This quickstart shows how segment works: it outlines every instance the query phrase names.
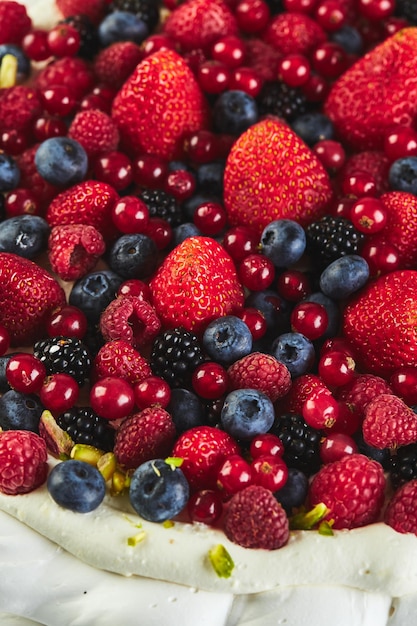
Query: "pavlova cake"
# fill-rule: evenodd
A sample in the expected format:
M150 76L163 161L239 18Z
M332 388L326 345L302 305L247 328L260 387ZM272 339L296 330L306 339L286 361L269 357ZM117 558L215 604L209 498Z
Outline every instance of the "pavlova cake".
M0 622L5 625L86 626L107 625L308 626L405 626L417 620L417 344L415 326L417 303L417 13L408 0L163 0L29 0L0 2L0 530Z

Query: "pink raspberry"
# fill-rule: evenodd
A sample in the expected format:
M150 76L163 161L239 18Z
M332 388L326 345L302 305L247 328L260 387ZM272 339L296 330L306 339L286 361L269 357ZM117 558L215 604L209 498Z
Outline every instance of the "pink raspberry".
M385 478L382 466L377 462L357 453L344 456L341 460L325 465L313 478L310 488L310 501L313 506L323 502L329 510L327 518L334 520L334 529L349 529L363 526L374 522L378 520L384 502L385 492Z
M45 442L40 436L30 431L18 430L8 430L0 433L0 492L10 495L29 493L45 482L48 470L47 459L47 450Z
M136 296L127 296L117 298L110 303L102 313L100 321L100 329L102 334L106 341L117 339L122 339L129 343L136 348L147 344L154 339L160 330L161 324L154 308L147 302Z
M132 384L139 382L152 375L152 371L148 362L130 343L120 339L106 342L99 350L94 360L92 374L94 379L96 380L110 376L123 378Z
M326 34L319 24L310 17L305 14L297 13L284 12L273 17L264 35L264 40L284 55L296 53L307 54L320 44L326 40Z
M385 513L385 522L395 530L400 533L413 533L417 535L417 478L406 483L399 488L392 497L387 506Z
M40 71L35 80L35 84L38 89L42 91L47 89L52 85L64 85L68 87L76 100L81 100L84 95L93 88L95 81L94 73L88 63L79 57L65 57L55 60Z
M97 109L89 109L84 111L80 111L74 118L71 123L68 132L68 136L81 144L90 158L97 156L102 153L114 151L117 149L119 142L119 132L117 126L110 116L104 112Z
M228 369L229 382L231 390L247 388L253 388L266 394L270 399L273 402L282 397L288 392L291 386L291 375L287 367L273 356L259 352L253 352L232 364Z
M401 399L395 395L387 394L381 394L368 403L365 410L365 417L362 428L364 440L367 444L380 449L389 448L393 448L417 442L417 414Z
M68 224L52 228L48 242L48 248L49 261L52 269L63 281L73 281L78 279L85 275L94 268L98 260L105 250L106 246L103 238L99 231L92 226L77 224Z
M226 510L224 521L224 531L229 540L246 548L250 548L272 550L280 548L287 543L289 536L289 522L284 510L271 491L261 486L251 485L236 493L231 499Z
M124 41L122 42L116 42L112 44L100 51L94 61L94 70L97 77L101 82L117 90L120 88L130 75L143 57L143 53L140 46L130 41Z
M360 374L349 384L343 388L338 396L338 400L345 402L351 411L363 419L366 407L369 402L376 397L382 394L392 394L391 388L387 381L381 377L371 374Z
M31 130L31 126L35 119L41 115L43 109L41 99L37 89L24 85L18 85L11 87L0 90L0 131L15 130L25 132ZM0 3L1 8L3 3Z
M12 0L8 0L6 1L0 2L0 44L20 44L23 38L30 30L32 26L32 23L31 19L27 13L26 7L20 3Z

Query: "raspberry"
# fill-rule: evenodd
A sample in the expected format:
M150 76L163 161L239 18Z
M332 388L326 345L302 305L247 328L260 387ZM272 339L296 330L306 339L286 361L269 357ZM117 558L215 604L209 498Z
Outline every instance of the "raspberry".
M280 413L294 413L298 414L302 412L303 405L310 394L316 390L323 390L328 391L328 389L324 382L317 375L311 374L303 374L294 380L290 389L280 405Z
M406 483L395 492L388 504L385 513L385 522L395 530L400 533L412 533L417 534L417 478Z
M107 341L117 339L122 339L130 343L136 348L143 346L151 342L156 336L160 329L160 322L154 308L147 302L136 296L126 296L117 298L110 303L102 313L100 321L100 329L103 336Z
M57 188L49 183L43 178L40 175L35 164L35 157L37 150L39 144L35 144L20 154L16 156L16 161L19 167L21 175L20 186L21 187L30 191L43 209L49 204L57 193Z
M340 183L354 173L359 171L369 174L374 180L376 184L376 195L379 196L389 190L389 183L388 174L390 166L390 161L383 151L364 151L352 155L347 161L339 173L337 179Z
M313 506L323 502L329 510L327 519L334 520L334 529L350 529L363 526L378 521L384 501L385 489L385 480L383 468L378 462L372 460L361 454L351 454L344 457L340 460L326 465L314 476L310 489L310 501Z
M103 49L99 53L95 58L93 67L97 78L103 83L114 89L119 89L127 79L141 60L143 56L141 49L138 45L130 41L123 41L114 43Z
M265 41L281 53L285 55L296 53L307 53L326 40L326 35L323 29L311 18L304 14L298 13L282 13L273 18L266 30L265 37Z
M49 260L52 269L63 281L73 281L79 279L95 267L96 263L105 250L105 243L101 234L92 226L78 224L70 225L55 226L51 231L48 242L48 248Z
M41 115L43 109L41 99L38 91L32 87L21 85L17 85L12 87L0 90L0 130L3 131L11 130L28 131L35 119ZM4 3L0 3L0 8L3 4Z
M119 142L119 133L117 127L112 118L102 111L95 109L87 109L89 110L79 112L74 118L71 123L68 132L69 137L79 142L84 148L90 158L97 156L102 153L113 151L117 149Z
M353 413L356 413L363 419L367 404L374 398L382 394L392 394L391 388L387 381L381 377L371 374L361 374L355 378L352 382L343 388L338 396L338 400L345 402Z
M146 359L140 353L135 350L131 344L123 340L113 340L105 343L99 350L93 362L93 376L95 380L111 376L123 378L132 384L140 382L152 375L151 369Z
M145 409L139 413L130 416L123 421L117 432L114 450L118 462L126 469L134 469L146 461L156 458L164 458L169 454L175 439L176 431L171 415L161 407L153 406Z
M266 43L261 39L253 38L246 41L246 61L251 68L265 81L274 81L276 78L278 70L278 64L281 54L272 46Z
M253 388L264 393L274 402L285 395L289 390L291 386L291 376L287 367L273 356L259 352L254 352L233 363L228 369L230 390L246 388Z
M289 523L285 511L270 490L260 486L252 485L238 492L231 498L225 514L224 523L224 530L227 537L233 542L246 548L251 548L271 550L280 548L287 543L289 536Z
M16 430L8 430L0 433L0 491L9 495L21 494L30 492L44 483L46 479L48 470L47 459L47 450L45 442L40 436L30 431Z
M64 85L68 87L76 100L81 99L86 93L92 89L95 83L95 79L93 71L86 61L77 57L63 57L52 62L40 71L35 80L35 85L40 91L48 89L52 85Z
M26 7L19 3L12 0L9 0L0 2L0 44L20 44L23 38L30 30L32 26L32 22L27 12Z
M388 448L393 448L417 442L417 415L403 400L396 396L389 394L381 394L372 400L367 406L365 410L365 418L363 424L363 435L364 439L367 444L379 449Z

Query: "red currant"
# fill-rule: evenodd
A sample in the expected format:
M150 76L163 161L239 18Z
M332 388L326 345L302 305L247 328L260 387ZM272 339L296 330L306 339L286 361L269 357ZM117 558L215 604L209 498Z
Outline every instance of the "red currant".
M72 305L65 305L53 311L47 320L46 327L46 331L49 337L63 336L68 337L75 337L79 339L83 338L87 330L87 319L85 313L77 307Z
M397 248L389 242L376 236L371 238L364 243L361 249L361 256L365 259L368 264L371 276L376 276L390 272L400 268L400 257Z
M358 11L366 18L370 20L382 20L392 15L395 9L395 0L358 0Z
M79 31L73 26L69 24L61 23L58 24L50 30L47 36L47 42L51 53L57 57L72 57L76 55L80 49L81 39Z
M339 407L336 400L329 391L322 389L318 389L310 393L303 405L302 410L302 414L305 421L308 425L316 429L331 428L335 425L339 415Z
M145 234L153 240L157 246L158 250L162 250L166 248L170 243L172 239L173 235L172 228L168 221L162 218L156 217L151 217L145 230Z
M56 373L46 377L40 390L39 395L41 401L45 408L57 415L72 408L78 400L79 392L79 388L75 379L71 376L65 373Z
M267 323L265 318L263 314L258 309L250 307L246 307L240 311L237 315L245 322L249 329L252 335L254 341L258 340L264 336L267 330Z
M328 315L325 307L318 303L314 302L301 302L296 305L291 313L290 320L293 330L304 335L306 337L311 340L317 339L323 335L327 328L328 324Z
M168 405L171 397L171 390L167 382L162 378L155 376L151 376L139 382L134 385L134 392L136 405L141 409L144 409L153 405L158 405L165 409Z
M226 35L217 40L212 47L211 52L212 59L224 64L224 65L230 69L236 68L241 66L244 60L246 52L245 44L241 38L235 35Z
M192 196L196 187L196 182L195 177L192 172L185 170L176 170L169 173L166 178L164 188L167 193L171 195L180 202L183 202Z
M318 373L327 386L332 387L340 387L352 381L355 375L355 370L356 364L353 358L349 355L343 352L333 351L334 352L329 351L322 355L318 364Z
M23 38L21 46L24 53L33 61L37 62L46 61L51 55L51 53L48 42L48 31L40 29L33 29Z
M403 399L409 405L417 404L417 368L410 366L404 366L399 368L392 373L389 381L394 393Z
M238 263L248 256L257 252L259 244L259 235L249 227L245 226L237 226L229 229L226 233L223 240L223 246L224 248L236 263Z
M123 196L116 202L112 208L112 219L115 226L119 231L125 234L132 233L144 233L148 227L149 221L149 209L143 200L136 196Z
M227 221L227 215L225 209L221 204L214 202L206 202L198 206L197 206L193 214L193 219L194 223L201 232L206 235L213 236L218 234L225 228Z
M28 394L37 393L40 389L46 376L46 369L44 364L36 357L28 353L18 353L11 356L6 365L5 372L8 384L14 389L19 392Z
M334 79L340 76L348 67L348 56L344 49L336 43L330 41L326 41L318 46L313 52L311 56L311 62L315 71L327 79Z
M151 297L151 291L149 285L139 279L128 279L121 284L117 292L116 296L134 296L149 302Z
M345 150L340 142L332 140L322 140L316 144L313 148L314 153L316 154L326 169L331 172L338 172L344 164L346 159Z
M384 151L387 157L392 161L409 156L417 156L417 131L410 127L403 126L399 126L387 132L387 133L384 139Z
M75 108L76 101L69 87L65 85L52 85L40 92L42 101L45 111L51 115L56 115L62 117L68 116Z
M235 16L240 30L247 34L253 34L260 33L268 25L270 18L270 10L268 4L263 0L241 0L235 10Z
M275 493L284 486L288 478L288 467L281 457L275 455L273 456L259 456L252 461L251 465L253 476L253 483L264 487Z
M30 190L23 188L18 188L9 192L5 197L5 201L4 206L7 217L12 217L25 214L36 215L40 215L41 211L40 205L38 201Z
M345 196L353 198L359 198L367 196L375 196L377 192L376 182L373 176L366 172L358 170L343 178L342 183L342 190Z
M265 433L255 436L251 441L249 451L252 459L265 456L282 456L284 452L284 445L279 437L271 433Z
M91 408L100 416L109 420L114 420L123 418L130 414L134 407L135 403L135 399L133 387L129 382L122 378L118 377L106 377L96 382L91 388L89 396Z
M241 262L238 268L238 273L241 283L248 289L252 291L262 291L270 287L275 277L275 268L273 262L267 256L260 254L252 254L245 257Z
M284 56L279 60L278 67L278 78L291 87L299 87L306 83L310 76L310 65L307 58L303 55L296 53Z
M102 154L95 159L93 166L94 175L97 180L108 184L118 191L124 190L132 183L133 179L132 163L128 156L121 152L117 151L113 151L113 152Z
M229 83L229 90L240 90L255 98L259 95L263 84L262 80L258 73L253 68L247 67L240 67L232 71Z
M346 22L347 18L347 14L345 9L340 3L335 0L325 0L316 7L315 14L317 23L326 31L331 33L340 29Z
M239 455L231 455L223 462L219 469L217 476L217 486L224 498L228 498L244 488L252 484L252 474L251 467L248 462Z
M219 493L213 490L201 490L192 494L189 499L187 505L189 518L192 522L203 523L207 525L213 525L218 521L222 514L223 510L223 505L221 497Z
M353 454L358 452L358 446L352 437L343 433L330 433L321 441L320 448L320 456L323 463L327 464L339 460L347 454Z
M141 186L152 188L160 188L163 184L166 178L168 171L168 163L162 158L153 154L142 154L133 161L133 178L135 183Z
M311 287L309 279L306 274L298 270L284 270L279 276L277 280L277 290L284 300L291 302L298 302L302 300L311 293Z
M0 356L5 355L8 350L10 346L10 334L6 327L0 324Z
M228 377L226 369L221 365L211 361L207 361L198 366L193 373L192 378L192 385L196 394L203 398L212 400L217 399L224 395L226 393L228 386Z
M215 160L219 157L218 142L216 135L210 131L202 130L192 134L186 138L184 148L191 162L198 164L208 163Z
M355 202L351 209L350 218L357 230L366 234L373 234L383 229L387 223L388 217L388 213L386 208L382 201L373 197L367 197L359 199Z
M225 64L211 60L212 61L207 61L201 64L198 70L197 77L202 90L209 94L219 94L227 89L230 81L230 70Z

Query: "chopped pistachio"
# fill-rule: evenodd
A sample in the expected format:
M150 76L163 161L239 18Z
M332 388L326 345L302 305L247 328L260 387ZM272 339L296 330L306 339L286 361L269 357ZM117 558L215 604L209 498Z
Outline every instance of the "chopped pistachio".
M319 534L326 536L333 536L334 532L332 528L334 522L331 520L332 521L323 520L319 525L318 530Z
M291 530L310 530L317 526L324 518L328 514L329 510L324 503L319 503L310 510L308 511L302 511L294 515L290 519L290 526Z
M176 524L171 520L165 520L163 523L163 527L166 528L171 528Z
M98 460L97 464L97 468L103 476L106 482L111 479L113 475L116 470L117 464L115 454L112 452L107 452L101 456Z
M73 447L70 455L72 459L83 461L90 464L96 467L100 458L104 453L103 451L93 446L86 444L82 444L77 443Z
M134 547L140 543L143 542L146 536L146 533L143 529L142 531L133 536L129 537L128 537L127 541L128 545Z
M0 67L0 88L6 88L16 86L17 78L18 61L15 55L9 54L5 54L1 62Z
M222 544L218 544L208 552L209 559L217 575L222 578L229 578L231 575L234 568L234 563L232 558L229 553L226 549Z
M165 462L174 468L176 468L181 467L181 466L183 463L183 458L179 457L167 457L165 460Z

